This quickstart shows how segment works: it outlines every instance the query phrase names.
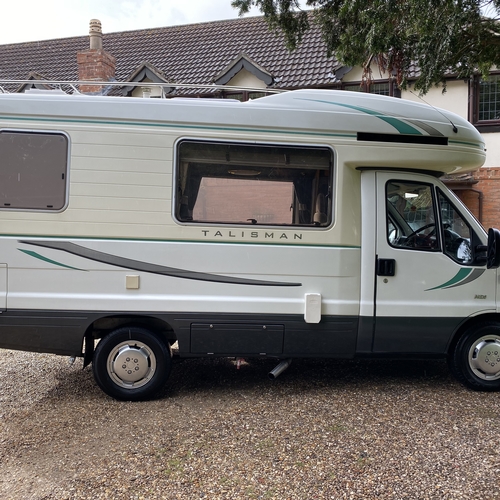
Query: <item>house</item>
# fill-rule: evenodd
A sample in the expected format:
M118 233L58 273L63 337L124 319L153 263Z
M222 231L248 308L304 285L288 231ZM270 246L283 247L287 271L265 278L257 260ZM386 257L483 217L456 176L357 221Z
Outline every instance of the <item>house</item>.
M345 67L333 57L328 58L319 28L313 25L296 51L288 53L282 36L270 31L263 17L251 17L179 26L119 32L102 35L100 21L91 20L89 37L85 36L34 42L0 45L0 92L23 92L30 88L53 88L53 85L27 82L33 80L127 82L144 83L138 86L79 85L79 91L89 93L105 93L125 96L166 97L176 96L251 99L264 95L261 90L276 89L325 88L377 93L412 100L422 99L410 87L405 91L399 91L392 77L373 67L373 78L369 84L363 81L361 68ZM500 74L492 74L487 82L478 77L471 81L464 81L449 76L445 94L442 88L434 88L423 98L429 105L450 110L472 122L483 135L487 150L486 164L472 175L445 179L447 183L468 206L485 227L500 227L500 110ZM193 87L175 87L175 83L188 84ZM64 86L63 90L73 92L72 87ZM215 84L213 88L195 86ZM7 83L19 79L25 83ZM161 85L152 87L148 82Z

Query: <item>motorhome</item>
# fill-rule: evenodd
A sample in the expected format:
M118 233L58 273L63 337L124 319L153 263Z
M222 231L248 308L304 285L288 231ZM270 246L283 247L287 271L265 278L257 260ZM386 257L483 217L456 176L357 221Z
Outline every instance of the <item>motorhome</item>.
M92 366L96 382L110 397L136 401L154 396L170 374L174 343L180 357L270 357L282 362L275 375L293 358L448 357L452 371L462 383L475 390L500 389L500 317L497 297L500 233L491 229L489 235L456 196L439 179L441 175L474 171L484 163L485 149L480 133L462 117L427 105L384 96L329 90L303 90L277 94L246 102L218 99L154 99L33 93L0 95L0 347L81 357Z

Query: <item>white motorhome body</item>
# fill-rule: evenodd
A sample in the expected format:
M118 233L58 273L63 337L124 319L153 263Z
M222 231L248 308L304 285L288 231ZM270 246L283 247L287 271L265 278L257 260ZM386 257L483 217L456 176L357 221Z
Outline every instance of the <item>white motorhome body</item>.
M468 211L438 179L439 175L470 171L483 165L485 154L482 137L467 121L446 111L397 99L345 91L293 91L244 103L214 99L146 99L35 94L0 95L0 307L0 347L79 356L92 361L96 381L110 395L127 400L151 396L165 381L170 369L170 345L177 341L180 356L352 357L357 356L449 356L458 378L475 389L497 389L500 385L500 356L486 353L499 351L495 232L490 241L490 267L486 266L487 233Z

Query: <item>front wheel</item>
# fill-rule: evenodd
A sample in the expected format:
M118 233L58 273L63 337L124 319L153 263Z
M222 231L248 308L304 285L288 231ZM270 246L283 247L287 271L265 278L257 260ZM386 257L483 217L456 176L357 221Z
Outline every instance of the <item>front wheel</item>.
M500 390L500 324L493 322L484 322L470 327L462 336L456 346L450 360L451 368L456 377L468 387L474 390L487 391L493 391Z
M118 400L137 401L151 398L163 387L170 373L171 367L171 355L169 347L161 337L146 329L137 327L123 327L114 331L100 340L96 348L93 359L93 372L96 382L106 394Z

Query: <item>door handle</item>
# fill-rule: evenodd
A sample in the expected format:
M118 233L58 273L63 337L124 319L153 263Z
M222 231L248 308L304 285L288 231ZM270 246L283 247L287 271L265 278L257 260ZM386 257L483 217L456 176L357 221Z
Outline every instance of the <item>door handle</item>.
M376 270L376 274L379 276L395 276L395 271L396 263L395 259L377 259Z

